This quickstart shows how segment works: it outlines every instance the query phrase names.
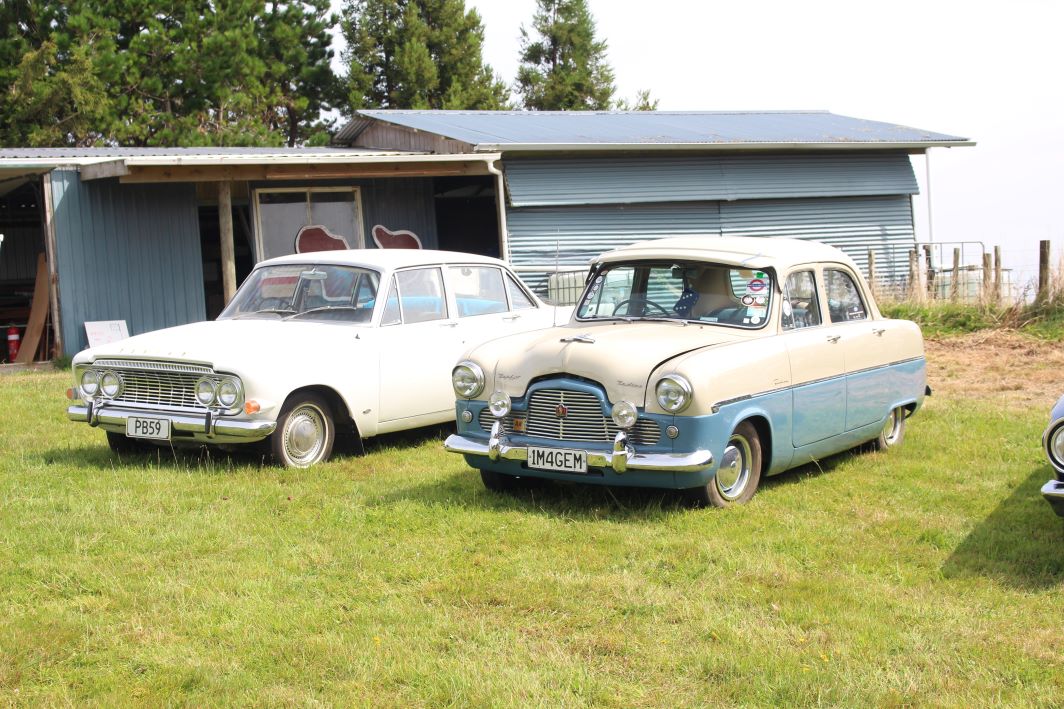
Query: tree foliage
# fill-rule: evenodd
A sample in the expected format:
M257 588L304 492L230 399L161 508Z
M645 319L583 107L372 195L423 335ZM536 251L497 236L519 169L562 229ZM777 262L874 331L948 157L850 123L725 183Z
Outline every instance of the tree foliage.
M347 91L347 108L466 109L492 110L508 107L508 90L504 83L482 59L484 28L476 10L466 11L464 0L348 0L343 9L341 25L347 46L343 57L348 68Z
M613 72L606 58L607 45L605 41L596 40L594 22L585 0L537 0L537 9L532 22L533 36L523 26L519 69L516 87L525 108L535 110L606 110L610 108L615 90Z
M84 0L74 3L51 0L4 0L0 5L0 136L6 144L53 145L292 145L305 142L321 130L320 113L331 106L338 91L329 63L331 56L329 28L336 20L328 13L329 1L271 2L260 0Z

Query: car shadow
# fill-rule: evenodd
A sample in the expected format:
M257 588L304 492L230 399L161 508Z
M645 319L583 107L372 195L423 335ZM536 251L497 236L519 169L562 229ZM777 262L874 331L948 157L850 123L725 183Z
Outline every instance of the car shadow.
M978 524L956 548L942 566L943 575L949 578L983 577L1026 590L1039 590L1058 585L1064 578L1064 519L1056 515L1040 494L1040 487L1053 476L1047 465L1037 468L982 521Z

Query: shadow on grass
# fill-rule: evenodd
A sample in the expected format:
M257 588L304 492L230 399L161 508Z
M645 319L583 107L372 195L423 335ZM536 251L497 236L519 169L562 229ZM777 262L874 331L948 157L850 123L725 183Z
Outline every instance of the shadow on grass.
M946 578L986 577L1021 589L1038 590L1054 586L1064 580L1064 519L1056 516L1040 494L1040 487L1053 476L1048 466L1039 466L960 543L943 565L942 570Z

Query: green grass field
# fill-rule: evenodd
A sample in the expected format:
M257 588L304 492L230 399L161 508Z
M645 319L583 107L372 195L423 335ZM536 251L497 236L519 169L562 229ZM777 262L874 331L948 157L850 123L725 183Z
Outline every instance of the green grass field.
M102 433L65 420L64 373L25 373L0 379L0 703L23 705L618 706L790 705L887 706L1056 705L1064 700L1064 526L1037 493L1051 473L1038 444L1047 412L933 398L909 426L904 445L889 453L846 454L768 481L749 506L724 511L687 508L674 493L554 486L510 497L488 493L460 458L442 453L439 431L373 442L364 457L347 457L304 472L261 467L253 460L171 454L118 460L107 448Z

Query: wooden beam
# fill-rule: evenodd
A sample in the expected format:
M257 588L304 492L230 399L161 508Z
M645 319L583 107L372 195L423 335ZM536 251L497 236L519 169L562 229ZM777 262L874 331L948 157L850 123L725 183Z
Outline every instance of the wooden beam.
M125 176L130 173L124 159L115 160L82 166L80 170L80 179L84 181Z
M38 258L36 277L29 319L19 351L14 363L28 363L34 361L44 329L49 309L49 282L48 269L45 254L41 253Z
M235 258L232 212L231 182L219 182L219 206L218 204L221 262L224 301L226 305L231 301L236 290L236 281Z
M141 183L231 181L264 180L267 174L263 165L219 166L172 166L155 166L151 167L131 166L128 175L120 178L120 183Z
M485 162L481 160L448 162L358 163L271 164L267 163L252 165L200 165L130 166L127 174L120 177L121 183L209 182L234 181L350 179L367 178L490 175Z

